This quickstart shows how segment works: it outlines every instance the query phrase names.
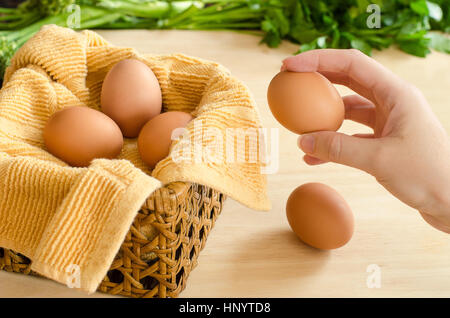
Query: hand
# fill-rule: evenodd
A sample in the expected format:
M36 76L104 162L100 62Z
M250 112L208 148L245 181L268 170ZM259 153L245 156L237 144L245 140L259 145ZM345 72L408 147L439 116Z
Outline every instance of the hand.
M283 60L282 70L301 72L310 72L317 71L334 83L347 86L358 94L344 97L345 111L345 118L368 126L373 129L373 134L351 136L336 132L326 131L311 133L299 137L299 147L305 152L304 161L311 166L331 161L363 170L372 175L391 193L405 203L418 210L427 222L439 230L450 233L450 143L447 133L434 114L421 92L415 87L403 80L374 60L356 50L341 50L323 49L309 51Z

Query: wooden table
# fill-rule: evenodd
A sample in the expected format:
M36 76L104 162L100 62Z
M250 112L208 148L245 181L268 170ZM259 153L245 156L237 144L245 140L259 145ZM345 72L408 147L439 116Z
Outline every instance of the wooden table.
M450 297L450 236L434 229L424 222L415 210L403 204L381 187L374 178L358 170L334 164L328 164L318 167L308 167L302 160L302 154L296 146L296 136L280 126L269 113L266 98L266 91L270 80L278 72L282 59L297 51L297 46L287 43L275 50L259 44L260 38L250 35L228 32L140 31L104 31L98 32L115 45L135 47L139 51L147 53L172 53L179 52L219 62L245 83L254 95L265 127L280 127L280 166L277 174L269 175L269 195L274 207L270 212L253 211L229 199L199 258L199 265L191 274L182 297ZM341 193L349 203L355 215L355 232L351 241L340 249L326 252L313 249L300 242L290 229L285 216L286 199L294 188L301 184L314 181L326 183ZM413 57L394 49L373 54L377 60L421 89L446 128L450 133L450 107L449 103L450 71L450 55L434 53L425 59ZM68 288L52 281L15 274L0 272L0 297L85 297L83 293ZM340 130L349 133L370 131L356 123L346 122ZM379 273L380 288L368 288L367 280ZM337 87L342 94L349 94L349 89ZM94 297L106 296L98 293ZM378 271L370 272L374 267Z

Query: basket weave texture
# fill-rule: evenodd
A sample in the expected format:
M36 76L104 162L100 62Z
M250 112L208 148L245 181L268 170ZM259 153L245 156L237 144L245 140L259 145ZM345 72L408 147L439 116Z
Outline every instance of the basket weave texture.
M224 195L208 187L193 183L175 182L157 190L148 198L138 213L118 253L107 274L97 290L109 294L140 298L157 298L177 297L186 286L187 279L192 269L196 267L198 257L217 218L221 211L225 199ZM31 262L27 257L8 249L0 248L0 268L5 271L41 276L30 270Z
M2 250L0 267L11 271L11 259L25 261L19 271L33 271L64 284L73 277L68 267L79 267L79 288L89 293L99 289L111 293L135 296L175 297L180 292L215 219L220 210L225 194L253 209L266 211L271 208L266 189L267 181L262 172L262 156L257 160L241 160L238 152L236 161L198 161L213 152L227 154L229 145L240 145L240 140L216 142L231 129L257 131L261 125L256 105L247 87L219 64L180 54L162 55L140 54L133 49L113 46L92 31L77 32L55 26L45 26L17 52L6 72L0 100L0 158L2 185L0 189L0 246L23 254L33 262L15 256L13 252ZM42 130L50 115L60 109L76 105L99 110L102 83L109 69L118 62L130 58L139 60L149 66L157 77L162 91L164 111L183 111L191 113L195 118L186 128L186 140L175 142L170 155L164 159L151 171L140 159L136 139L126 139L119 160L95 159L88 168L73 169L46 151L42 138ZM242 133L246 153L265 144L259 135L254 143L246 143ZM217 138L210 138L212 131Z

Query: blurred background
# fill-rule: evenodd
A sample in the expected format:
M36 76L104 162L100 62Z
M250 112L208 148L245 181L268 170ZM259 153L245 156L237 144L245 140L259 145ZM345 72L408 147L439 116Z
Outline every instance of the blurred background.
M286 40L298 45L298 49L291 53L298 53L313 49L328 48L355 48L371 56L373 50L383 50L393 45L413 56L426 57L432 49L450 54L450 1L446 0L199 0L195 1L177 0L156 1L152 0L29 0L22 1L3 0L0 4L0 73L1 77L13 54L19 48L45 24L54 24L78 30L83 29L167 29L190 30L232 30L237 32L254 34L260 37L261 42L272 48L279 47L282 41Z

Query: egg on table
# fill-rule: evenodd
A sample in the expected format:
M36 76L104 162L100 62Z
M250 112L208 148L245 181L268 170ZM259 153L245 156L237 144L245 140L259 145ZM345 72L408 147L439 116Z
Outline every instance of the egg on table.
M103 113L87 107L82 107L77 106L66 108L55 113L51 116L46 125L43 132L43 138L47 150L56 157L75 167L85 167L89 165L92 160L97 158L114 159L120 154L123 144L123 137L120 129L114 121Z
M143 162L145 163L153 169L157 163L169 155L170 149L172 142L172 132L178 128L183 128L194 118L189 113L178 111L171 111L169 112L164 112L147 122L140 132L138 139L138 149Z
M315 72L303 73L284 71L277 74L271 81L268 88L267 96L270 109L275 118L286 128L297 134L302 134L316 131L329 130L335 131L339 129L344 119L345 110L343 101L336 89L329 80L319 73Z
M351 239L354 229L354 219L353 214L349 206L340 194L330 187L320 183L307 183L298 187L292 192L287 201L286 208L286 213L289 224L296 235L305 243L313 247L326 250L339 248L344 245Z
M161 112L162 104L162 97L160 85L156 77L150 68L144 63L134 59L125 59L113 66L106 76L102 84L101 99L101 108L103 112L117 123L125 137L132 138L137 137L140 131L146 122Z

